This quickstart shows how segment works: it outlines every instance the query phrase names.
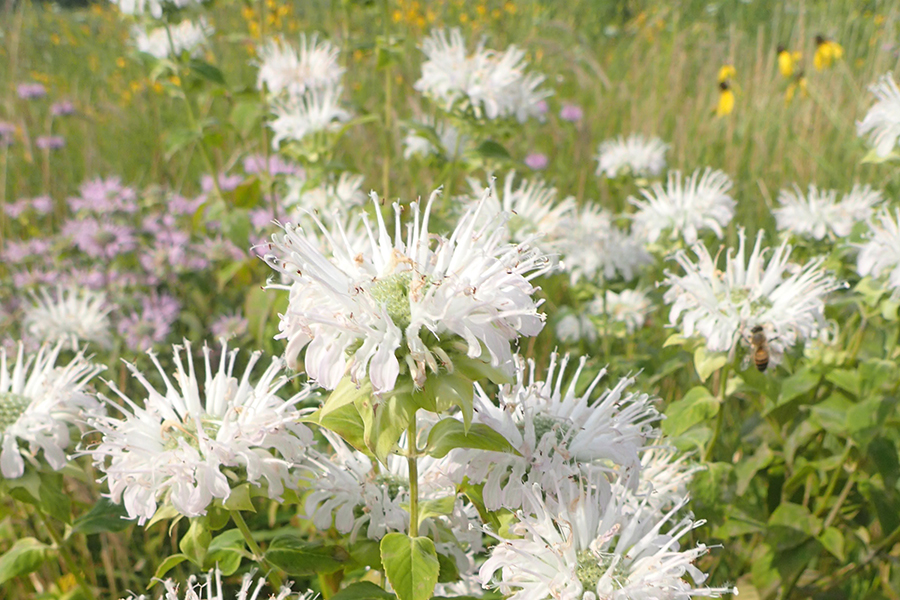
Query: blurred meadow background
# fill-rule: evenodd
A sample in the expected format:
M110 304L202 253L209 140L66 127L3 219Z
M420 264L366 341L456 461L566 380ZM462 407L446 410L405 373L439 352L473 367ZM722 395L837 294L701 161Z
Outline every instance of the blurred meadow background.
M597 176L597 151L601 141L636 132L665 141L667 169L719 168L733 179L734 216L721 237L722 247L737 247L741 227L751 241L761 229L775 246L778 191L795 185L848 192L855 184L872 185L895 207L900 181L897 162L875 160L856 127L873 103L868 87L900 62L900 3L887 0L732 1L586 0L555 1L265 0L242 2L216 0L202 9L213 31L199 56L176 68L136 50L132 25L111 2L79 6L7 0L0 23L0 206L0 295L3 344L13 353L26 310L41 288L72 279L93 280L88 259L69 260L70 241L32 242L66 227L71 197L92 203L84 185L101 177L112 194L135 197L146 224L142 237L120 242L136 253L100 275L108 289L146 257L161 272L142 297L129 297L112 315L118 327L104 348L105 377L126 391L136 387L119 359L149 363L137 355L149 345L161 351L185 337L197 342L232 335L237 345L279 356L285 344L273 338L288 299L261 290L272 270L249 249L266 238L280 183L247 167L246 160L266 161L276 154L257 80L259 44L280 34L292 42L314 33L338 47L344 82L343 103L353 118L322 154L282 155L326 179L344 172L362 175L361 191L407 204L443 185L447 199L470 191L469 176L484 184L490 174L542 179L580 207L601 205L626 223L645 180ZM795 259L829 254L825 264L854 289L828 308L836 329L836 346L811 358L796 353L765 374L727 369L682 340L671 343L668 313L656 284L676 265L661 252L639 280L654 304L639 329L563 339L556 327L567 306L582 306L608 290L626 290L618 281L578 285L559 275L540 284L549 326L519 347L528 357L543 357L553 350L585 353L591 374L608 364L610 378L634 375L642 390L660 398L658 409L670 417L662 427L677 448L705 467L693 474L691 509L706 522L685 539L706 541L713 551L697 560L712 586L737 585L742 598L900 598L900 514L896 303L858 286L843 245L822 239L796 248ZM405 138L440 111L412 86L421 77L423 40L434 28L460 28L471 49L482 38L489 48L522 47L529 70L545 74L546 118L499 125L461 161L405 155ZM81 523L85 535L70 542L78 564L96 564L87 583L111 599L143 588L157 574L187 579L189 562L158 569L188 527L118 525L92 528ZM0 598L77 598L82 590L57 559L13 569L0 558ZM27 534L50 540L37 514L6 495L0 503L0 553ZM153 256L155 223L177 218L188 253L204 253L204 265L165 273L172 256ZM318 535L295 511L272 505L255 514L255 531L291 526ZM73 520L90 511L99 493L94 472L67 485ZM844 52L833 63L816 69L817 36L838 43ZM341 588L341 579L295 575L329 600ZM719 401L714 410L682 402L707 384ZM8 207L48 196L47 210ZM779 67L780 48L790 53L793 71L786 77ZM163 326L156 317L172 302L177 308ZM445 223L454 212L445 202L438 217ZM22 87L37 83L45 92L29 95ZM733 95L733 108L722 109L725 92ZM170 208L175 197L191 208ZM99 209L94 220L114 219Z

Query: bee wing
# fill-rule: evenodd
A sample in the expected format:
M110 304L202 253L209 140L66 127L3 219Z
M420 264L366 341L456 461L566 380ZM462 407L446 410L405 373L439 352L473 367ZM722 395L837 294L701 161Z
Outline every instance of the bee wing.
M743 371L747 370L750 365L751 359L752 350L746 353L741 363L740 370Z

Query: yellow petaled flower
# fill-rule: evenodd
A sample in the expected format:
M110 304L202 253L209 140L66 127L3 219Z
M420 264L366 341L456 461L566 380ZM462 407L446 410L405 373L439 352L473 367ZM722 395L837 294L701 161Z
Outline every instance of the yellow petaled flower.
M839 60L843 57L843 49L841 45L820 35L816 37L817 48L814 58L814 65L817 70L822 70L831 67L833 63Z
M801 53L797 51L792 51L780 46L778 49L778 55L777 57L779 70L782 76L789 79L794 73L795 67L802 57Z
M734 66L729 64L726 64L721 67L718 74L718 81L721 83L736 76L736 70Z
M730 87L727 82L723 81L720 84L719 100L715 112L716 117L722 117L731 114L733 110L735 102L735 98L733 90Z

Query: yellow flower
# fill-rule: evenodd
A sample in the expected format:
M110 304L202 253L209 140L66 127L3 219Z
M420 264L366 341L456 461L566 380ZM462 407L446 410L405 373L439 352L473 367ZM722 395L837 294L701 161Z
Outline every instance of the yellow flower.
M795 67L802 57L802 54L798 51L791 51L782 46L779 46L777 52L777 58L779 70L782 76L789 79L794 73Z
M124 69L127 63L124 57L118 57L116 60L116 64L118 68L123 69Z
M716 117L722 117L731 114L734 108L735 100L734 92L727 81L722 81L719 85L719 97L717 106L715 110Z
M736 70L734 66L729 64L726 64L721 67L718 74L718 81L721 83L736 76Z
M843 56L843 49L841 45L820 35L816 36L817 49L814 58L814 65L817 70L822 70L831 67L835 61L840 60Z
M51 41L53 45L60 45L61 41L61 39L59 35L55 33L52 33L50 37Z

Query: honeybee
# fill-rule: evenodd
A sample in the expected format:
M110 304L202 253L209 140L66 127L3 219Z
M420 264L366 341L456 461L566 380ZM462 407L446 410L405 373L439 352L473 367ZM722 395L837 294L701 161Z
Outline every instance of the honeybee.
M753 355L753 363L760 372L764 372L769 365L769 343L766 339L766 334L761 325L755 325L750 331L750 351Z

